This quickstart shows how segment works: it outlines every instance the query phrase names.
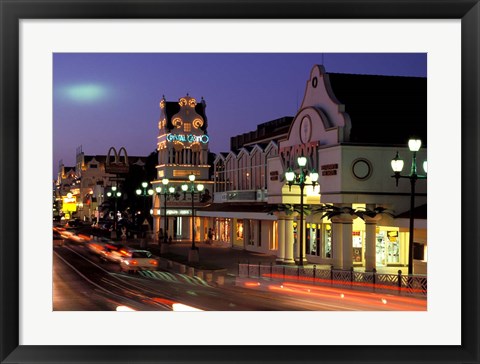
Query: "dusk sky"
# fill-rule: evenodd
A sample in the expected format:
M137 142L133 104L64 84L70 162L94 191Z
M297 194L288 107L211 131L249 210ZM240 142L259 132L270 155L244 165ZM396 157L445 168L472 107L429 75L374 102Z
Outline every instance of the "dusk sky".
M176 101L187 93L199 101L203 95L207 105L208 133L210 137L210 150L215 153L229 151L230 137L242 133L255 130L257 125L284 116L294 116L302 100L307 79L314 64L323 64L328 72L427 77L427 54L382 54L378 53L354 54L245 53L154 53L55 53L53 59L53 175L55 179L60 159L67 166L75 166L76 148L82 145L84 153L88 155L106 155L111 145L117 149L124 146L129 155L146 156L156 149L157 125L160 113L159 103L163 95L170 101Z

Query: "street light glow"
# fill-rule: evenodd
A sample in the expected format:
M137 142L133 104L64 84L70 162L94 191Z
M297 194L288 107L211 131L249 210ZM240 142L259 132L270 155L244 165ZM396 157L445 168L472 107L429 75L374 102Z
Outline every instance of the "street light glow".
M419 151L420 148L422 143L420 139L410 139L408 142L408 146L410 150L410 151L415 152Z
M392 159L391 164L392 169L395 173L400 172L403 170L404 162L403 160L399 158L398 150L394 159Z

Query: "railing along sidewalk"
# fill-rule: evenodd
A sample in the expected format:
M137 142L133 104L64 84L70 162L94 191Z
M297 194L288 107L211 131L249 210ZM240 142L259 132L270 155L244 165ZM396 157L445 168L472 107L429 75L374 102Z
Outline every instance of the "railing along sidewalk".
M400 269L397 274L389 274L377 273L375 268L373 272L355 272L354 270L318 269L315 264L313 267L289 266L285 265L263 264L262 263L254 264L248 263L238 263L238 276L242 278L258 278L267 279L273 281L293 281L314 284L376 292L383 292L395 294L402 294L414 296L426 297L427 293L427 276L403 275Z

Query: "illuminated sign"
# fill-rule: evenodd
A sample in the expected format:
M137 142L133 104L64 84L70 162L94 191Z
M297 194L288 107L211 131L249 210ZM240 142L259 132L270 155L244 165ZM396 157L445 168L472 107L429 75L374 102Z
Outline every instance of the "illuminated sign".
M185 142L191 143L198 142L205 144L209 142L209 138L207 134L201 135L196 135L190 134L184 135L186 134L167 134L166 138L168 142L172 142L176 141Z
M176 210L168 209L166 212L167 215L191 215L191 210L185 209L187 210Z
M290 167L294 167L296 164L296 158L302 156L306 157L309 163L308 168L315 168L317 165L317 148L320 142L312 142L298 145L281 147L279 151L280 157L285 171Z
M63 204L62 205L62 210L65 212L75 212L77 209L76 200L76 196L74 196L70 193L68 193L67 196L63 196L62 199Z

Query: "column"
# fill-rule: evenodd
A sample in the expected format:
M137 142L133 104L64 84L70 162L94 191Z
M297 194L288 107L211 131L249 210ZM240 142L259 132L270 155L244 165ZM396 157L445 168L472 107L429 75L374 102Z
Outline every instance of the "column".
M294 241L293 234L293 217L288 217L285 221L285 247L284 262L287 263L294 263L293 254L293 239Z
M305 257L306 257L306 243L305 245L306 239L306 220L304 215L304 219L303 224L301 224L300 219L300 214L298 214L297 217L297 240L295 246L295 261L298 262L300 261L300 244L304 245L303 246L303 260L304 264L307 264ZM303 231L303 240L304 241L300 242L300 225L302 225Z
M370 217L364 216L365 224L365 271L371 272L376 266L376 228L378 220L380 220L381 216L376 216L372 218Z
M342 263L341 268L345 270L350 270L353 266L353 253L352 232L352 228L354 216L347 214L343 214L340 216L343 221L342 222Z
M279 217L278 221L277 222L277 226L278 232L277 230L278 241L278 245L277 256L276 260L281 263L285 258L285 220L283 217Z
M337 269L341 268L342 256L342 235L343 237L342 220L338 217L331 217L332 227L332 263L333 267Z
M158 232L160 228L160 217L157 213L157 210L154 210L153 219L153 231L155 235L154 238L154 240L158 240Z

